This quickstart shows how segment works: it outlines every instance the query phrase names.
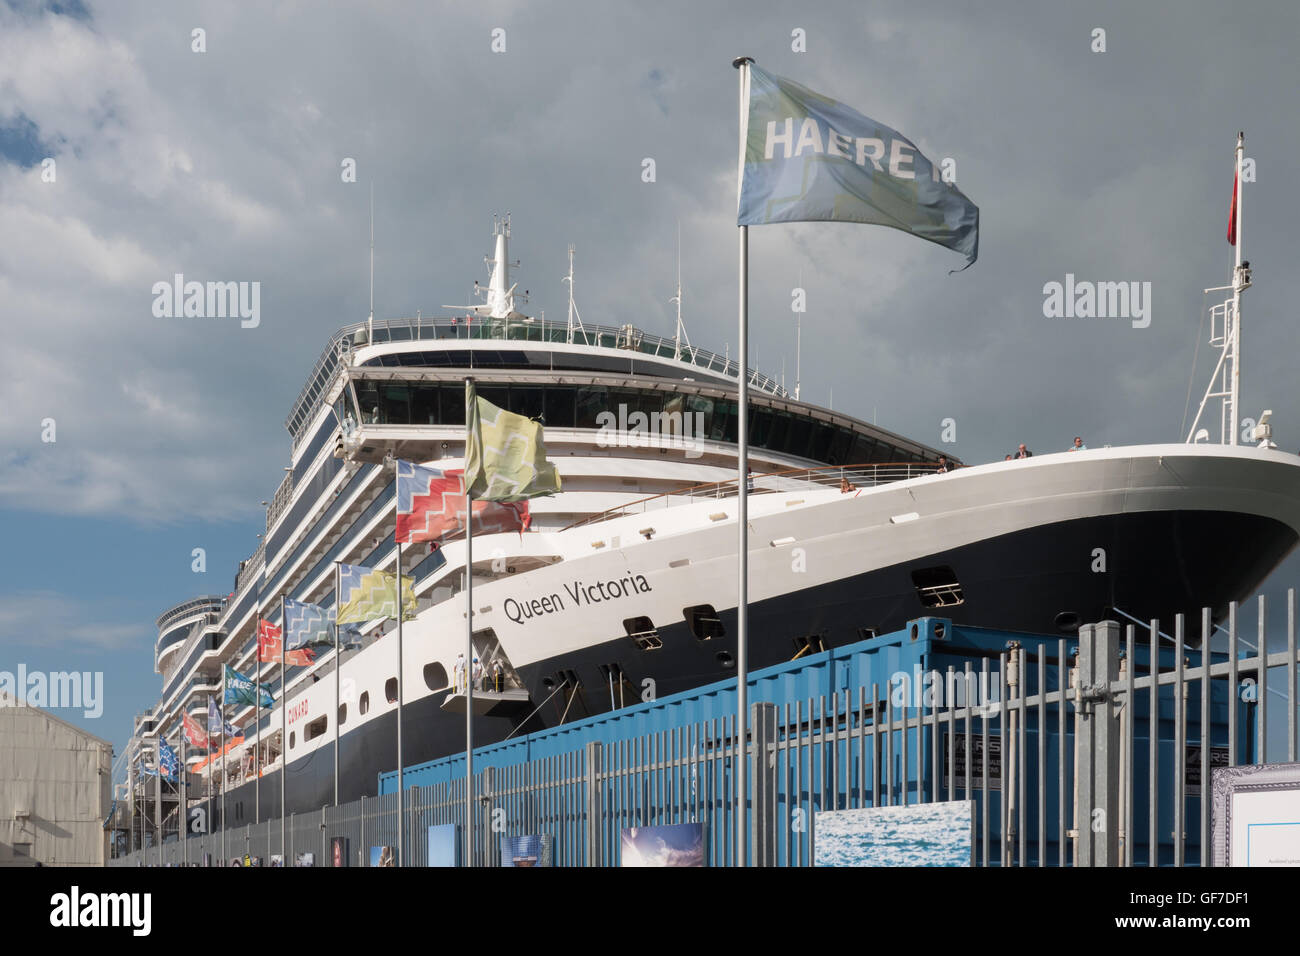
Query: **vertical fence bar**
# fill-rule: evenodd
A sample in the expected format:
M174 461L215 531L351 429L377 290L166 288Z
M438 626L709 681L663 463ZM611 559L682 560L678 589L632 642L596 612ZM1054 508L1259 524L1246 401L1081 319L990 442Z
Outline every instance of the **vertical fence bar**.
M1067 770L1066 701L1067 684L1066 641L1062 637L1058 642L1057 684L1058 762L1058 813L1057 817L1058 843L1058 866L1062 867L1066 866L1066 804Z
M900 747L901 755L899 780L901 793L901 806L907 806L909 802L909 717L910 703L905 696L903 704L901 718L901 728Z
M1159 750L1159 619L1151 619L1149 626L1149 704L1148 725L1149 775L1148 787L1149 807L1148 850L1148 866L1155 867L1159 865L1160 847L1158 830L1159 802L1158 780Z
M1134 760L1133 751L1135 736L1135 722L1136 714L1134 685L1136 665L1135 650L1135 626L1131 623L1126 627L1125 647L1126 675L1123 710L1125 729L1123 743L1125 757L1123 771L1124 785L1121 794L1124 804L1124 850L1119 865L1126 867L1133 867L1134 819L1134 796L1136 789L1134 778Z
M886 716L886 729L883 752L885 775L885 806L893 806L893 785L894 781L893 770L893 744L894 722L892 700L887 687L885 700Z
M1294 588L1288 588L1287 595L1287 691L1286 697L1288 712L1288 761L1293 762L1297 761L1297 648L1296 615L1296 593Z
M1037 647L1037 716L1036 723L1038 766L1037 782L1038 854L1038 867L1045 867L1047 854L1046 843L1046 830L1047 808L1046 802L1047 726L1047 718L1046 643L1040 643Z
M981 810L982 832L982 865L986 867L990 866L989 859L990 840L989 829L989 770L988 766L989 748L988 705L986 699L980 716L981 730ZM982 660L982 688L986 694L989 686L989 662L987 657Z
M1229 605L1228 642L1228 730L1229 766L1238 766L1238 748L1237 744L1239 691L1237 630L1237 602L1233 601Z
M1267 670L1267 617L1266 596L1261 593L1258 597L1258 616L1257 629L1258 633L1257 654L1259 665L1257 674L1258 684L1257 707L1257 764L1266 763L1267 696L1268 684Z
M867 805L867 714L866 707L867 687L858 686L858 725L857 729L858 745L858 810Z
M931 737L930 741L931 759L930 766L931 780L930 797L932 803L940 801L940 749L941 745L940 722L940 706L931 706ZM941 694L938 698L942 701L945 697Z
M956 787L955 766L955 757L957 746L956 727L957 697L955 687L955 672L953 666L949 664L946 674L948 694L947 723L947 759L946 763L947 775L947 784L945 790L945 795L949 800L953 799Z
M1027 782L1026 778L1028 765L1026 749L1027 743L1027 731L1026 727L1027 709L1026 702L1028 682L1028 674L1026 668L1026 651L1023 644L1017 649L1018 661L1018 685L1017 690L1018 702L1018 752L1019 770L1017 778L1018 784L1018 825L1019 839L1017 864L1022 867L1027 866L1027 814L1026 810Z
M969 800L974 800L974 751L973 718L975 711L975 700L979 696L971 694L971 683L973 675L971 660L967 659L964 663L965 695L966 708L965 717L965 748L963 761L964 787L964 799Z
M1209 810L1211 800L1210 755L1212 740L1210 721L1211 676L1210 671L1210 644L1213 631L1213 625L1210 608L1206 607L1202 609L1202 621L1199 736L1200 740L1200 784L1199 793L1200 827L1199 833L1200 851L1200 866L1206 867L1210 865Z
M998 683L999 687L998 730L1000 774L999 807L999 866L1006 866L1008 861L1009 831L1011 824L1009 794L1012 785L1008 773L1014 773L1016 767L1008 765L1007 728L1008 709L1007 700L1008 690L1007 675L1008 653L1004 650L999 653L999 666Z
M1175 619L1175 662L1174 698L1175 738L1173 796L1174 794L1174 867L1184 866L1185 797L1186 724L1184 656L1185 640L1185 616L1180 612Z

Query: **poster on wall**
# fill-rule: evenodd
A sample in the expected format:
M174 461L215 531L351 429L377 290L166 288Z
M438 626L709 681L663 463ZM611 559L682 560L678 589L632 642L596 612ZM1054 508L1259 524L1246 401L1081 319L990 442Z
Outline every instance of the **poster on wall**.
M549 835L527 835L518 837L501 836L500 841L501 865L505 867L552 867L552 856L553 838Z
M296 854L294 867L314 867L315 854L311 852L304 852Z
M964 800L908 806L895 806L816 812L813 829L814 865L839 867L886 866L927 867L967 867L972 865L973 849L974 801Z
M706 865L705 857L704 826L701 822L655 826L626 828L621 831L620 867L702 867Z
M388 846L371 846L369 856L369 865L372 867L395 867L396 863L394 847Z
M428 852L428 867L456 867L460 865L459 854L460 845L458 825L454 824L428 826L427 840Z
M349 840L345 837L334 837L331 841L331 861L330 865L335 868L344 867L348 867Z
M1269 764L1213 769L1211 777L1212 797L1212 862L1214 866L1265 867L1300 867L1300 763L1275 763Z
M284 857L280 854L272 854L270 857L270 867L275 868L282 868L284 865Z

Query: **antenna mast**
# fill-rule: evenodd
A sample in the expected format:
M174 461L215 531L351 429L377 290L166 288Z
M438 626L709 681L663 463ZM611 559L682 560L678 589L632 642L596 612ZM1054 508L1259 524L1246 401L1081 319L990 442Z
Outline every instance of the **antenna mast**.
M675 345L674 358L677 362L681 360L682 346L682 341L685 340L687 348L691 348L688 336L684 325L681 306L682 302L681 267L680 222L678 222L677 231L677 278L676 295L668 301L676 305L676 326L674 340Z
M1241 336L1241 294L1252 285L1252 274L1249 262L1243 260L1242 211L1242 171L1244 152L1244 133L1239 133L1235 154L1235 175L1233 205L1228 238L1234 246L1234 265L1232 285L1205 289L1204 293L1231 290L1232 298L1210 308L1211 329L1210 346L1220 349L1220 357L1186 439L1187 443L1196 443L1198 436L1198 426L1208 401L1217 398L1221 400L1221 443L1236 446L1239 442L1240 362Z
M572 243L568 245L569 271L562 281L568 283L568 308L567 331L567 344L573 344L575 329L581 330L584 342L589 344L586 332L579 315L574 296L574 263L575 247Z

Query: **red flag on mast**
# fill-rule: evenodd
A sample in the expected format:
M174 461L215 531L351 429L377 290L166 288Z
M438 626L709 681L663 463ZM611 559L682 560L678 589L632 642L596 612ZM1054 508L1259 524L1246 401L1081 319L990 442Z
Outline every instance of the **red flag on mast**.
M1237 199L1238 187L1238 179L1236 174L1234 174L1234 182L1230 213L1230 218L1227 235L1227 239L1230 244L1235 246L1236 242Z

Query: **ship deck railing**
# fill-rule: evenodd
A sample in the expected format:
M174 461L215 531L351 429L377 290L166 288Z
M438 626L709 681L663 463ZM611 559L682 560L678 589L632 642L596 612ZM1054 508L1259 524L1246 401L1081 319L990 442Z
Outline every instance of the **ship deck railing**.
M580 345L621 350L676 361L732 378L740 378L740 364L726 356L678 342L674 338L646 332L629 325L616 327L584 324L571 332L567 323L536 318L508 319L489 319L477 317L429 317L418 316L352 323L333 333L285 422L296 447L319 398L328 386L338 366L340 353L349 348L356 333L373 325L372 341L363 344L411 341L492 340ZM778 381L752 368L747 371L749 386L766 393L784 397L788 394Z
M825 466L807 469L792 469L749 475L748 496L797 491L807 489L838 488L845 493L938 473L941 466L932 462L910 462ZM675 506L736 497L738 493L738 477L725 480L697 485L636 500L574 522L561 530L567 530L628 515L645 513Z

